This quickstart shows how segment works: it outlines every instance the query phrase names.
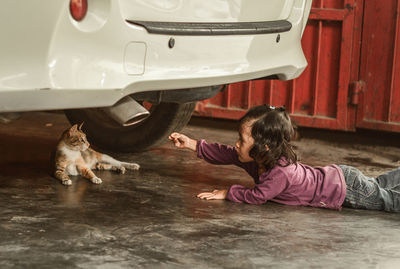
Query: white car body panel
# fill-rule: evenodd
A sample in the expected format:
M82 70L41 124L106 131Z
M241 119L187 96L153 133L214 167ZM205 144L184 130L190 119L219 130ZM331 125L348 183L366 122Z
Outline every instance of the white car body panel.
M89 12L81 22L74 21L69 12L69 1L55 0L3 0L0 12L0 32L1 36L0 53L0 112L44 110L111 106L123 97L132 93L159 90L192 88L230 83L274 75L283 80L293 79L299 76L307 65L301 46L301 39L311 6L311 0L170 0L166 1L146 0L89 0ZM291 31L280 33L280 42L276 42L278 34L193 36L149 34L144 27L130 24L125 20L132 20L194 22L242 22L286 20L292 24ZM170 38L175 38L175 46L170 49L168 45Z

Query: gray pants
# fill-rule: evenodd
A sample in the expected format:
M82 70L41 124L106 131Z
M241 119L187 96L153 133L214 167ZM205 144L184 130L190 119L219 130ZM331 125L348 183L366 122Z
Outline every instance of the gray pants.
M347 186L346 195L343 205L345 207L356 208L361 209L382 210L393 212L400 212L400 168L398 168L385 174L381 175L376 178L367 177L360 171L356 168L344 165L338 165L343 171Z

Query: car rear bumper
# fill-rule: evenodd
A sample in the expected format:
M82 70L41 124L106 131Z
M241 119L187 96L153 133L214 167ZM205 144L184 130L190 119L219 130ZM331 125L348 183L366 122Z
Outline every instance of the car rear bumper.
M293 79L300 75L307 65L301 46L300 40L304 26L304 14L310 0L293 0L293 8L284 21L268 33L264 32L257 33L257 28L235 27L218 28L216 23L212 28L226 31L219 34L195 35L183 34L182 30L176 29L172 32L152 32L148 26L127 22L127 18L121 15L121 8L118 0L102 7L103 20L88 18L89 22L76 23L64 12L68 8L67 3L53 12L61 14L53 24L44 31L39 19L30 31L41 31L42 38L36 41L29 58L15 50L13 55L1 55L5 62L0 70L0 112L76 108L110 106L126 95L147 91L192 88L224 84L276 75L282 80ZM196 24L195 31L205 30ZM18 37L16 42L25 40ZM240 29L247 32L239 33ZM8 70L5 66L11 66Z

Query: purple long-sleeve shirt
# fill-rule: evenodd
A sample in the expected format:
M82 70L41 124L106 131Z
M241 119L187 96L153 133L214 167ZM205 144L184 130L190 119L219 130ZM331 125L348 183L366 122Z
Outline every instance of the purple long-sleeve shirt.
M197 141L197 156L212 164L225 165L233 164L246 170L256 183L255 187L249 188L239 185L234 185L230 187L226 199L236 202L254 204L262 204L269 200L283 204L290 205L299 205L328 208L340 210L346 195L346 185L342 170L336 165L331 165L323 167L313 167L302 164L298 162L287 166L281 166L277 165L273 168L259 175L258 172L258 166L256 162L248 162L244 163L239 161L237 152L234 147L216 143L210 144L203 140Z

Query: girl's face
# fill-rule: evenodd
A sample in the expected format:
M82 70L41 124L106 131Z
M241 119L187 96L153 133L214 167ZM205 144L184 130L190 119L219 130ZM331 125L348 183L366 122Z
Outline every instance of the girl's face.
M254 144L254 140L252 136L251 135L252 125L254 121L253 119L252 121L246 122L241 126L240 125L239 134L239 138L237 142L236 143L236 150L238 154L239 161L244 162L251 162L255 160L249 156L249 152L252 148Z

